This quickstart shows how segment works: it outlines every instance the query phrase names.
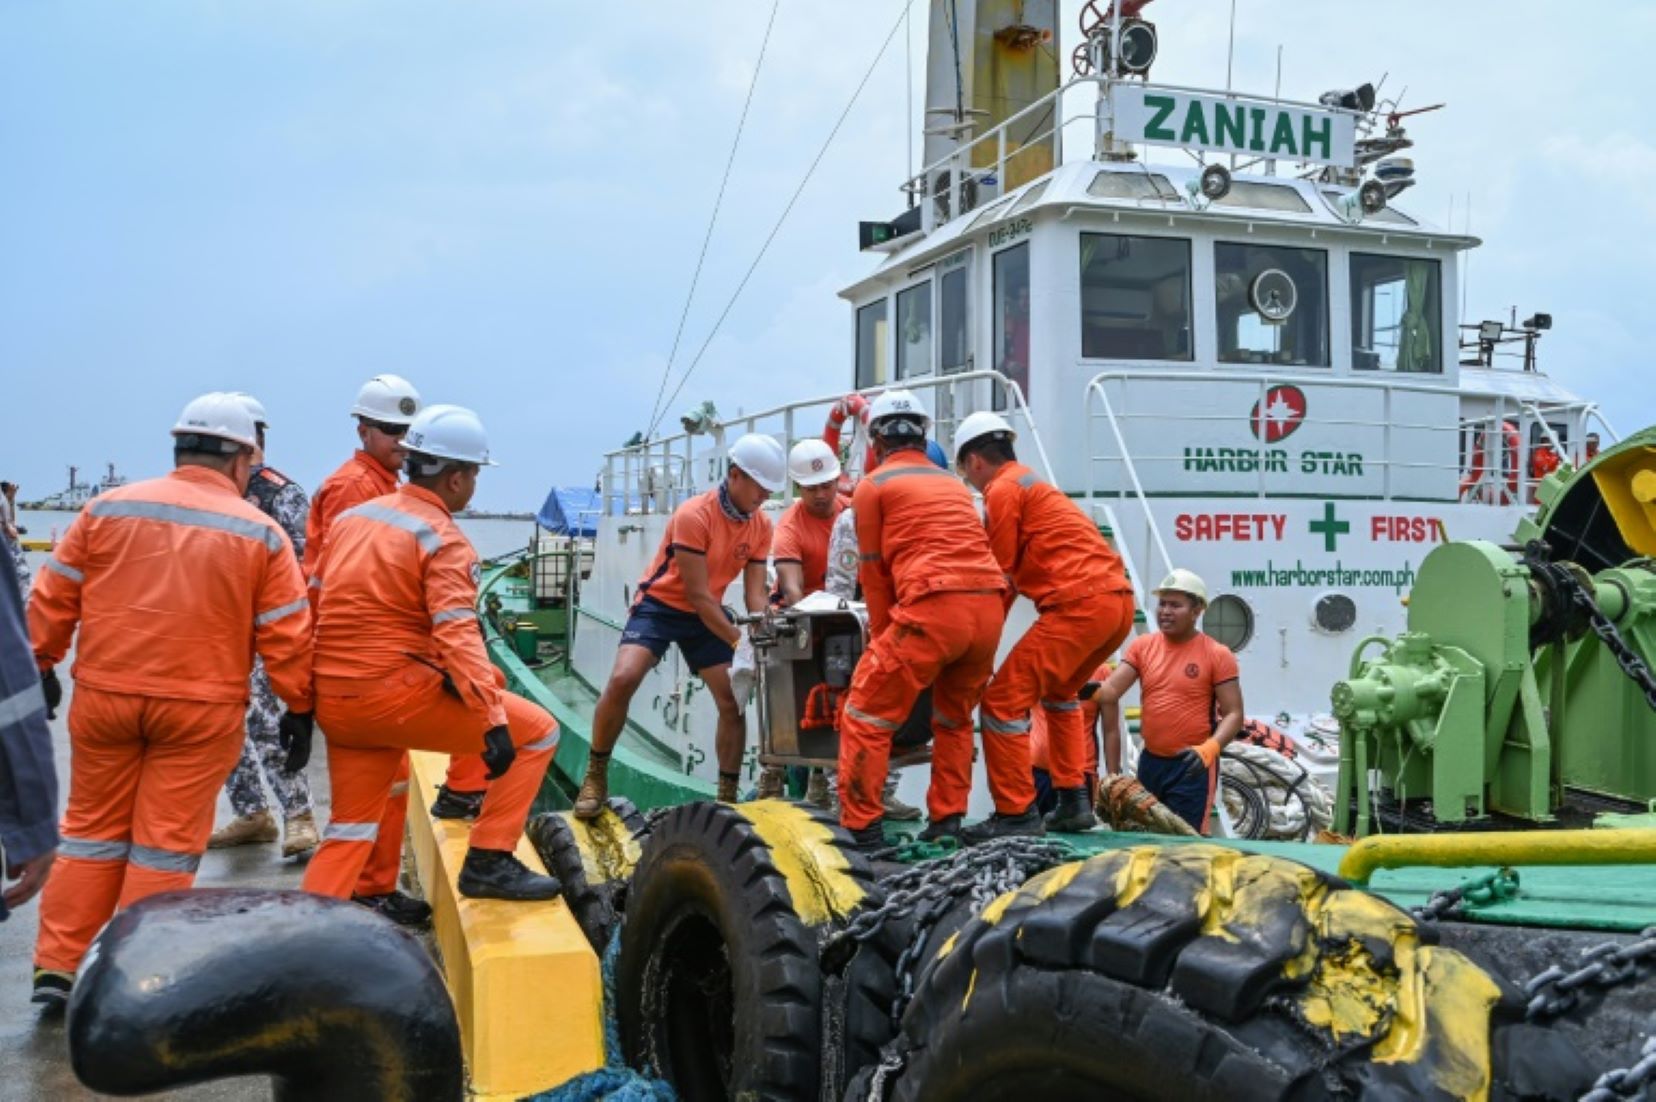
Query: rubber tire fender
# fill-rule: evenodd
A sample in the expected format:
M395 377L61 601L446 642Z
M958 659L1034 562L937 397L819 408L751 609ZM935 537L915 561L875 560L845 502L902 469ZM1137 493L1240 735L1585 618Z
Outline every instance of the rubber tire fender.
M1436 946L1430 932L1389 903L1296 862L1208 845L1177 844L1121 849L1048 870L992 902L926 963L893 1047L904 1066L885 1083L884 1097L905 1102L1017 1102L1034 1097L1237 1099L1512 1097L1507 1031L1521 1030L1522 1000L1515 988L1461 953ZM867 1098L873 1068L854 1081L845 1098ZM1570 1097L1588 1084L1556 1084L1542 1096Z
M865 900L873 882L868 864L838 824L821 812L775 799L736 805L700 802L675 807L651 830L629 887L617 968L618 1014L624 1056L629 1064L670 1082L683 1098L817 1099L821 1074L822 975L818 956L822 938Z
M602 956L607 948L624 908L626 888L637 859L637 840L647 830L644 817L630 800L623 797L610 797L605 811L591 821L578 820L569 812L547 812L530 819L525 832L547 869L562 883L562 897L593 949Z

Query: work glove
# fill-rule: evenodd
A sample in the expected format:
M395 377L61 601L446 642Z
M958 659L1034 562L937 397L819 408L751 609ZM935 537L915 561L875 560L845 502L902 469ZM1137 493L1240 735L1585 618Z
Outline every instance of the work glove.
M506 726L495 726L486 731L483 737L484 748L480 755L487 768L486 779L491 781L499 778L505 774L515 760L516 751Z
M314 725L313 714L288 711L280 718L278 725L278 744L285 754L284 771L290 774L302 771L310 759Z
M63 694L61 683L54 668L47 670L40 674L40 679L47 710L47 719L55 719L57 709L61 705Z
M1177 755L1177 759L1185 764L1181 776L1181 780L1208 773L1221 754L1222 748L1215 739L1209 738L1197 746L1184 749Z

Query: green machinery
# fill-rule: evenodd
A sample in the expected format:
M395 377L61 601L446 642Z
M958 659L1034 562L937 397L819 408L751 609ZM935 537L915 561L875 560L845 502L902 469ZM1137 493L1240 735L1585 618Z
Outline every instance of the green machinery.
M1475 826L1509 820L1580 826L1600 811L1650 812L1656 804L1656 683L1648 664L1656 655L1656 527L1656 429L1647 429L1604 453L1580 470L1562 469L1542 482L1536 515L1522 522L1510 548L1480 541L1449 542L1426 556L1408 601L1408 631L1394 640L1371 636L1357 645L1349 677L1331 690L1342 733L1335 830L1365 836L1376 827L1383 803L1396 824L1409 829Z

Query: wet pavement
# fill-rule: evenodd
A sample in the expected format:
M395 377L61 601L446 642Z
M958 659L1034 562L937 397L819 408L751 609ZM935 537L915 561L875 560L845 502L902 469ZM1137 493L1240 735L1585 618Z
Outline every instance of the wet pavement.
M62 1018L44 1020L29 1002L32 952L38 921L38 897L0 924L0 1102L77 1102L110 1097L87 1090L78 1083L70 1068ZM297 888L303 871L302 861L281 859L278 844L206 852L201 864L196 885L210 887ZM220 1081L144 1097L208 1102L271 1099L269 1079L259 1077ZM52 725L60 788L60 805L67 793L69 750L65 718L72 686L65 676L65 702ZM319 823L325 821L328 789L325 758L319 737L309 770ZM216 825L231 818L229 805L221 793Z

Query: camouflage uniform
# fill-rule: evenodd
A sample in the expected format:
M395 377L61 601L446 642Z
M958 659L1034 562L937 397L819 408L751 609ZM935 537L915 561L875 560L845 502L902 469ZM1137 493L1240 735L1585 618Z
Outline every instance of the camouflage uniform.
M312 810L308 781L303 771L290 774L282 769L285 756L278 741L278 724L283 706L273 692L261 660L256 659L250 681L250 699L245 721L246 735L239 761L226 784L227 794L237 817L246 817L267 809L268 801L260 780L261 773L274 794L285 820ZM256 466L250 478L246 499L279 523L292 540L295 552L302 561L309 504L307 496L300 486L269 466Z

